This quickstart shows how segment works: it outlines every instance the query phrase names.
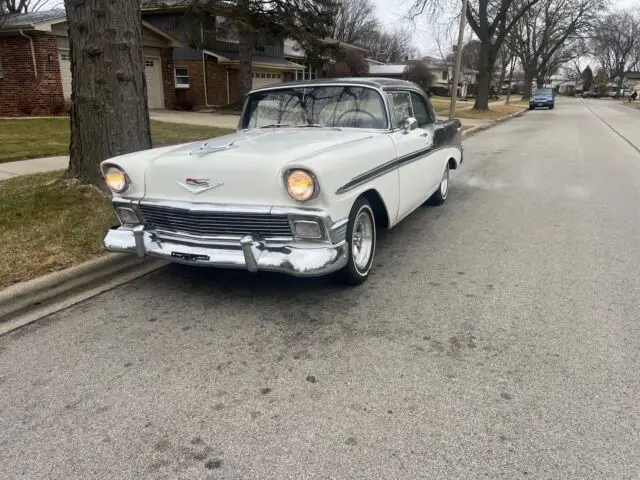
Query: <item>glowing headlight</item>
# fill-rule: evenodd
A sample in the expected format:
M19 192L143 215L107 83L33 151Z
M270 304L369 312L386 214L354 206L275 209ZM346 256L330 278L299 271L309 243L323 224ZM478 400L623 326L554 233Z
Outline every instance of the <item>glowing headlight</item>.
M127 177L124 171L117 167L113 166L108 166L104 172L104 177L108 187L113 191L117 193L122 193L127 190L129 186L129 182Z
M289 195L294 199L298 201L305 201L311 199L316 192L317 186L313 177L311 174L303 170L291 170L286 177L286 182Z

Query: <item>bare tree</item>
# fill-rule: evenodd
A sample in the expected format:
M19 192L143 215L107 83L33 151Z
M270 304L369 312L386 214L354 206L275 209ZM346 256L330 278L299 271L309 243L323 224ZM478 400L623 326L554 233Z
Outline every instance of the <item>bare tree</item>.
M37 11L46 5L52 8L54 5L47 0L0 0L0 16L3 12L6 15L25 13Z
M413 57L415 53L415 49L412 44L411 34L407 29L397 28L393 31L377 30L370 31L362 40L360 44L370 52L378 60L390 63L404 62L405 59Z
M508 48L520 59L525 73L525 87L523 91L523 98L529 98L531 94L531 85L535 79L539 89L551 75L556 72L561 65L583 54L585 49L583 39L591 31L600 11L606 7L606 0L541 0L538 4L530 8L512 30L507 39Z
M360 44L371 32L380 30L380 26L375 14L375 6L371 0L342 0L338 2L334 19L334 25L330 32L331 38L345 43L354 44Z
M478 91L474 108L481 111L488 110L488 105L492 75L498 54L508 35L522 17L531 8L541 0L469 0L467 5L466 16L470 27L474 32L481 43L479 56ZM425 12L436 14L441 11L445 3L444 0L411 0L412 6L408 15L414 18L421 15Z
M429 69L424 61L419 60L415 60L408 62L404 79L415 83L419 86L426 92L428 91L433 82L435 77Z
M116 3L99 0L65 0L70 44L72 83L71 134L69 175L85 183L103 186L99 166L102 160L122 154L150 148L151 138L147 99L147 88L144 70L140 5L139 0L124 0Z
M597 24L591 41L593 54L600 64L602 68L606 70L611 79L617 78L617 95L621 90L625 72L640 63L640 19L632 11L621 11L608 14Z

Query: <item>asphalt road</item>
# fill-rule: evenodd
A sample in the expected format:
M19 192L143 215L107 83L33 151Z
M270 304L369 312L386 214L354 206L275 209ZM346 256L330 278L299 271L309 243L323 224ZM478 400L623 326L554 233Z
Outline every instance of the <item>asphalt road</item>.
M341 289L324 280L303 281L277 276L173 267L102 295L0 338L0 479L58 479L286 479L400 479L449 478L636 479L640 473L640 153L602 122L626 131L640 147L640 113L608 101L560 100L554 111L535 111L466 140L466 161L456 175L449 200L443 207L422 209L380 238L375 274L362 288Z

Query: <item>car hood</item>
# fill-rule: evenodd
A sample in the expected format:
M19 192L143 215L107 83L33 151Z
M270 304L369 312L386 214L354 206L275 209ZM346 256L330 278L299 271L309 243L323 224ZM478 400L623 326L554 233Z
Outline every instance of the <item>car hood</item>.
M548 95L535 95L534 94L533 99L538 101L543 100L552 100L553 98L552 96Z
M319 154L338 149L344 145L367 140L380 133L353 129L305 128L275 128L244 131L210 140L188 144L163 151L148 162L145 171L145 197L149 199L196 202L260 204L274 197L274 192L281 196L280 200L288 201L289 197L283 187L283 174L288 168L305 167L307 161ZM214 188L205 189L189 184L206 182Z

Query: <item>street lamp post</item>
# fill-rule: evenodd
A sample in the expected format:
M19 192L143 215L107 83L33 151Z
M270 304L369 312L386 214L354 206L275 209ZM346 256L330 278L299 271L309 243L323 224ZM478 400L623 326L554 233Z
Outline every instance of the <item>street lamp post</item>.
M449 114L449 119L453 119L455 115L456 102L457 98L457 90L460 77L463 44L467 5L468 0L463 0L460 21L459 31L456 55L453 81L451 93L450 109Z

